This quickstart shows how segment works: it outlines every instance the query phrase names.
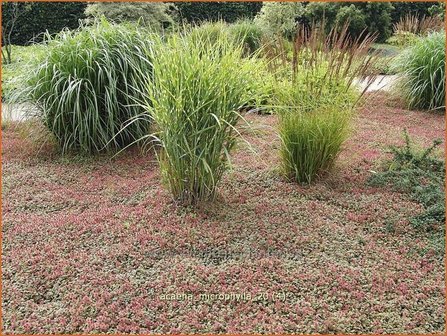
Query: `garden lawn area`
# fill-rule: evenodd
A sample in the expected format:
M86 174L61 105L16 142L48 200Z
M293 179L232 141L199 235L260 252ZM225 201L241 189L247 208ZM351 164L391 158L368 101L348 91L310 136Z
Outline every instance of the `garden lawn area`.
M277 115L245 115L250 124L242 130L251 147L240 141L232 159L233 169L224 175L216 201L195 209L181 207L172 202L170 194L161 184L155 154L141 154L137 149L125 152L112 159L104 155L95 158L63 157L48 144L42 151L16 128L9 126L3 133L2 145L3 285L3 329L7 333L280 333L445 333L445 273L443 256L437 252L430 235L416 231L408 220L423 209L407 195L368 185L367 180L387 156L387 146L403 143L402 131L405 127L417 144L429 146L436 137L445 140L444 115L402 109L403 104L384 92L374 96L370 95L356 118L352 136L345 145L332 173L306 188L286 181L278 173L280 143L277 133ZM199 294L228 294L227 298L204 297ZM229 294L246 295L238 299Z
M19 82L18 78L23 75L26 70L27 72L26 64L32 61L40 55L45 52L45 46L38 44L27 46L12 46L12 62L9 64L2 64L2 72L1 76L2 80L2 100L8 100L13 90L17 88Z

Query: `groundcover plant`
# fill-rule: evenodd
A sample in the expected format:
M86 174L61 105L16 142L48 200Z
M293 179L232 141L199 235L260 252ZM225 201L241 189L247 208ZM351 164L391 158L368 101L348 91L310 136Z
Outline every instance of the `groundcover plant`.
M445 53L439 52L445 39L434 33L420 34L414 46L392 46L387 43L372 43L379 27L381 42L388 38L393 24L409 11L426 15L444 12L442 4L355 3L348 4L179 3L174 6L136 6L145 13L156 13L156 31L131 20L127 5L104 6L106 18L90 18L74 31L66 29L33 45L12 46L11 64L3 64L2 77L11 118L2 117L2 334L445 334L445 116L438 98L439 81L422 93L427 104L409 106L408 97L396 78L410 74L397 66L392 68L397 75L374 79L387 60L398 63L423 41L431 41L416 55L424 78L438 78ZM25 3L19 34L35 28L47 4ZM30 106L36 113L17 119L18 109ZM355 27L341 22L352 14ZM218 15L209 8L220 8Z

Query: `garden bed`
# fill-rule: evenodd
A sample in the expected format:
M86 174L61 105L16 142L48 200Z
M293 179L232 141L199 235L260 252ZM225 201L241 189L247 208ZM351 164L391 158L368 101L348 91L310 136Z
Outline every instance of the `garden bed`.
M3 324L5 333L204 333L275 333L440 333L445 331L445 273L443 256L436 253L429 235L416 232L409 223L409 218L422 210L408 195L366 185L368 178L386 156L387 145L402 144L402 129L406 128L419 145L429 145L436 138L445 138L444 115L404 110L387 92L369 97L355 121L353 136L346 144L333 172L310 187L301 187L280 177L278 150L280 145L276 130L277 116L246 115L251 127L244 128L243 135L252 147L240 142L233 158L233 170L225 175L216 201L194 210L177 206L161 183L155 156L131 150L111 160L104 155L94 159L61 157L51 146L41 151L11 125L2 133L3 251Z

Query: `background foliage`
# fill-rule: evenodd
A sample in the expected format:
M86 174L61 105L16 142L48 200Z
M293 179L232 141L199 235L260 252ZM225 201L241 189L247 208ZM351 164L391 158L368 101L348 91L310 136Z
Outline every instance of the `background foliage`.
M142 25L148 26L155 30L159 30L163 28L167 28L173 26L175 22L174 12L176 7L171 3L164 3L160 2L156 3L119 2L97 2L88 4L85 13L88 18L92 18L104 16L110 21L117 23L128 22L138 22Z
M180 20L184 20L188 22L211 21L222 20L228 22L234 22L242 18L253 18L260 10L262 6L262 2L181 2L176 3Z
M17 45L28 45L33 38L39 41L44 37L42 33L47 30L51 34L57 33L66 27L70 29L78 28L79 24L79 20L84 18L84 11L87 4L82 2L24 2L19 4L25 9L22 14L18 19L16 25L16 29L12 32L11 43ZM7 2L2 2L2 26L11 18L11 3Z
M314 3L302 2L299 7L304 7L306 11L287 20L309 21L315 19L321 19L324 14L330 24L350 17L355 27L349 32L352 34L366 27L369 32L379 32L379 40L384 40L390 36L392 23L397 22L403 16L407 14L427 15L443 14L445 6L442 2L391 2L375 3L369 2L355 3L351 2L333 3L318 2ZM85 18L84 12L87 6L87 2L23 2L20 6L26 6L27 10L20 18L17 24L19 28L13 33L12 44L22 45L26 44L34 37L47 30L50 34L59 32L63 28L77 28L80 20ZM239 2L183 2L175 4L177 11L177 19L181 21L193 22L222 20L228 22L233 22L245 18L253 18L260 12L262 7L271 7L280 6L281 3ZM139 13L141 9L135 10L127 7L136 3L126 3L124 4L108 4L115 7L120 5L120 11L114 11L114 15L121 17L133 17ZM2 19L5 23L10 17L10 4L7 2L2 4ZM138 7L151 5L155 4L139 4ZM95 8L104 4L94 4ZM170 18L165 18L170 22Z

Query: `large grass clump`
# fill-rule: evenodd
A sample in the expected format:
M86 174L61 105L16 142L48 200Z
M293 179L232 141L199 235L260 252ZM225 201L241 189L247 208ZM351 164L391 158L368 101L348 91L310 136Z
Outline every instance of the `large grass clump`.
M280 150L283 174L289 179L304 184L310 183L330 169L333 165L341 149L342 145L349 135L350 125L355 105L363 92L356 91L353 84L355 78L369 75L367 85L371 83L374 78L369 71L370 67L377 55L368 55L368 50L374 39L370 35L361 40L352 40L347 32L347 24L341 30L334 28L326 37L323 30L313 27L309 30L304 28L298 32L293 49L291 78L278 85L276 97L276 103L279 116L279 133L281 140L281 146Z
M445 109L445 48L446 40L444 31L440 32L434 32L424 37L418 38L415 43L404 51L397 61L397 67L403 76L400 82L400 88L410 107L415 108L432 110L435 109Z
M192 40L187 37L174 35L157 54L157 60L154 64L154 80L148 87L149 108L158 128L158 138L162 147L159 158L163 181L172 193L174 199L185 205L191 205L203 200L213 199L218 184L228 165L230 153L236 142L237 134L236 125L240 117L237 111L245 103L244 99L248 81L243 60L241 58L242 48L235 48L224 38L218 38L213 42L216 48L209 48L208 42L200 39Z
M76 31L64 31L53 37L47 36L46 46L47 50L38 67L33 71L25 76L27 88L26 92L28 99L40 108L46 127L53 133L63 152L72 151L91 153L122 148L141 138L149 132L150 118L140 118L145 109L137 102L142 98L142 87L152 72L151 54L153 45L150 36L144 35L135 27L111 24L104 20L87 27L83 27Z

